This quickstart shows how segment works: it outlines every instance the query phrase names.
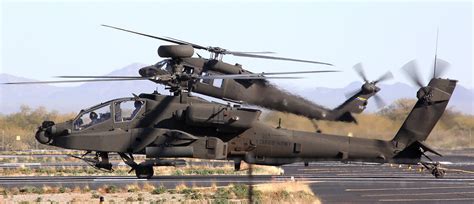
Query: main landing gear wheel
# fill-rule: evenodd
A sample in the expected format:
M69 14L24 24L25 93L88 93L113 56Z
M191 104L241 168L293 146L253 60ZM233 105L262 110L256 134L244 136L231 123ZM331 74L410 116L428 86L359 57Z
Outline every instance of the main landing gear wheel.
M135 169L135 171L137 178L142 179L150 179L153 175L154 173L153 166L149 165L145 166L143 165L138 165Z
M137 178L142 179L150 179L153 175L154 174L153 165L147 165L143 163L139 164L137 164L134 160L133 156L131 153L128 155L124 153L120 152L117 152L125 163L126 164L132 168L129 172L130 173L134 170L137 177Z

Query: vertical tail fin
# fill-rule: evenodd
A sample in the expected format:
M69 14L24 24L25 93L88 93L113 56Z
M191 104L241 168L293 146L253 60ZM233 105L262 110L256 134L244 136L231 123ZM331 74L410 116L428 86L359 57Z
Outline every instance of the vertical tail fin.
M427 138L445 110L456 85L456 80L434 78L429 82L428 86L421 87L417 93L417 98L419 99L394 138L392 140L396 147L402 149L408 146L414 142L421 142L427 139Z

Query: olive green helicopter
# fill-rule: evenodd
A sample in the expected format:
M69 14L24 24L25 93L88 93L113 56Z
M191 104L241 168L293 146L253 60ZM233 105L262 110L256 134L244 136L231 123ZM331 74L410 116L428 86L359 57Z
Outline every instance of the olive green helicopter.
M44 121L35 133L35 138L43 144L69 149L87 151L80 158L100 169L112 170L112 165L109 160L109 153L117 153L139 178L150 178L154 175L153 166L172 166L183 164L184 160L177 158L193 158L234 161L235 169L239 171L242 161L251 164L271 165L276 166L298 162L302 162L307 166L309 162L328 161L351 161L423 165L437 178L444 177L445 171L425 153L440 154L424 142L445 110L456 85L456 81L439 77L449 64L435 58L434 73L428 85L424 85L418 73L415 61L408 62L403 68L419 88L416 94L418 100L399 130L391 140L370 139L284 129L280 126L274 127L259 120L261 113L259 109L245 107L239 104L223 104L209 101L189 93L195 91L199 80L219 79L248 80L259 81L274 78L290 78L292 77L271 76L278 73L270 73L206 74L186 70L185 59L192 56L194 44L177 41L179 45L161 46L158 51L161 57L171 57L171 66L174 70L171 75L166 69L156 69L154 74L143 76L119 76L64 76L72 78L94 78L94 79L73 80L73 82L129 80L149 80L165 85L174 94L144 93L130 97L115 99L81 110L77 116L65 122ZM63 83L67 81L40 81L38 82L12 82L7 84ZM136 162L133 155L145 155L147 159L140 163ZM374 85L380 80L369 82L361 70L361 75L366 83ZM362 101L360 93L365 94L362 88L354 101ZM387 73L381 79L389 78Z

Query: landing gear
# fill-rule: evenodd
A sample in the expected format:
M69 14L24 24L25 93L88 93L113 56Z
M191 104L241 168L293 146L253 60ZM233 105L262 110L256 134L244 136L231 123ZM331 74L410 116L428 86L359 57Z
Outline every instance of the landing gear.
M444 169L442 169L439 163L440 162L422 162L421 164L434 176L438 179L443 178L445 176L446 172Z
M109 152L96 152L94 157L88 156L93 151L87 151L86 153L81 156L69 155L69 156L80 159L87 163L88 164L97 169L111 172L113 171L112 166L112 165L109 160L108 153Z
M118 153L124 162L126 164L131 167L130 173L134 170L137 177L137 178L142 179L150 179L154 174L153 166L185 166L187 161L183 160L164 160L156 158L156 159L145 160L139 164L136 163L132 154L128 153L129 154L118 152L120 153Z
M148 165L144 165L140 164L135 168L135 173L137 177L137 178L142 179L150 179L153 175L154 173L153 166Z
M131 167L131 170L129 172L130 174L134 170L137 177L137 178L142 179L148 179L152 177L154 173L153 166L154 165L138 164L136 163L132 154L126 155L128 154L122 153L118 153L124 162L126 164Z

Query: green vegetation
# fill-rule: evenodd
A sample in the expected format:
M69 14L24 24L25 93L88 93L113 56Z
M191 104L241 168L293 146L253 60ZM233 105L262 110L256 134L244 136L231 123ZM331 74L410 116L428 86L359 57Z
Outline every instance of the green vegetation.
M167 191L167 189L162 185L159 186L151 191L152 194L157 194L157 195L166 193Z
M48 202L71 203L75 202L80 203L96 203L100 197L104 197L105 201L110 204L112 200L118 203L130 202L157 203L169 202L172 203L246 203L248 198L249 186L242 184L231 184L227 186L195 187L197 186L189 187L183 184L179 184L175 189L167 189L161 185L156 187L149 184L140 185L136 184L123 187L111 185L106 185L91 191L89 190L85 191L78 187L72 189L60 187L51 187L47 186L39 187L27 186L16 188L0 188L0 192L5 195L3 201L28 202L44 202L43 198L48 198ZM259 203L279 203L283 202L298 203L318 203L318 199L312 192L306 183L292 182L278 182L267 184L259 184L255 185L252 191L254 202ZM129 191L134 188L133 192Z
M315 132L317 127L325 133L339 135L351 135L355 137L363 137L367 138L388 140L393 138L416 102L415 100L405 99L401 99L396 101L392 104L375 113L366 113L355 115L359 124L350 124L342 122L316 121L312 121L306 118L286 113L276 112L267 113L262 120L276 127L278 126L278 119L282 118L282 128L306 131ZM428 138L426 142L434 147L446 149L465 148L474 148L474 116L470 115L466 115L449 109L447 109Z
M14 168L0 168L0 175L7 176L74 176L97 175L127 176L130 169L128 166L120 166L114 167L114 171L110 172L96 169L89 166L61 166L51 167L43 166L38 168L20 167ZM221 166L213 167L206 165L197 165L181 167L178 170L174 167L170 167L166 166L162 167L155 167L155 175L176 175L175 173L179 170L182 174L179 175L246 175L249 173L245 170L239 171L234 171L233 165L226 164ZM253 175L277 175L280 173L280 169L276 167L270 166L254 165ZM131 192L137 190L132 188L128 190ZM242 165L245 167L245 163Z
M62 122L73 118L76 114L71 113L67 114L60 114L56 111L48 112L44 107L40 107L34 110L33 110L27 106L21 106L20 112L15 113L7 115L0 115L0 131L1 137L5 136L4 141L6 150L22 150L35 149L37 145L44 149L53 149L52 147L48 147L37 143L34 137L37 127L41 125L44 120L51 120L57 122ZM17 136L20 136L19 141L17 140Z
M246 197L247 195L248 197L248 192L249 190L248 185L241 184L238 184L234 185L231 189L231 190L238 199L242 199Z

